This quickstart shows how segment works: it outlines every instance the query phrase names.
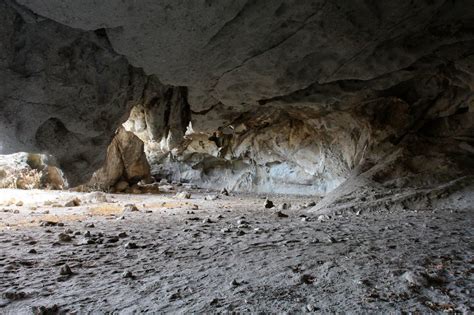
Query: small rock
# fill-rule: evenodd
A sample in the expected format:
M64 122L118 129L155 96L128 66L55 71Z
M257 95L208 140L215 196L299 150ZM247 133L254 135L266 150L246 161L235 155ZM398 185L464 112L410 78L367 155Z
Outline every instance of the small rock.
M119 238L126 238L128 236L126 232L120 232L118 235Z
M119 237L117 236L114 236L110 237L107 241L107 243L115 243L119 241Z
M314 201L312 201L307 203L303 206L306 208L312 207L316 205L316 202Z
M191 197L191 193L190 193L186 191L183 191L176 194L177 199L178 198L183 199L190 199Z
M228 196L229 196L229 193L227 189L225 188L223 188L220 193L223 195Z
M135 244L137 243L129 242L125 244L125 248L128 249L136 249L139 247Z
M88 223L84 225L86 226L84 227L89 228L93 228L96 226L92 223Z
M231 286L238 286L241 284L235 279L234 278L231 282Z
M28 253L33 254L37 254L37 251L34 249L30 249L28 252Z
M331 218L327 215L321 215L317 217L318 221L323 222L328 220Z
M330 236L328 236L327 239L329 243L336 243L337 241L334 237Z
M282 203L279 207L280 210L288 210L291 206L290 204L286 203Z
M81 200L77 197L67 202L64 206L65 207L75 207L80 205L81 204Z
M126 212L137 212L140 210L135 206L137 205L131 204L126 204L124 207L123 211Z
M73 274L70 268L67 264L63 264L65 265L61 266L60 271L60 275L64 275L64 276L68 275L72 275Z
M275 212L275 215L280 218L287 218L288 216L288 215L280 211L276 211L278 212Z
M132 278L134 277L131 271L124 271L122 274L122 278Z
M59 314L59 307L56 305L52 305L54 306L34 306L32 307L32 311L34 315L46 315Z
M315 277L307 274L303 274L302 276L301 274L300 281L301 283L310 284L314 283Z
M219 196L217 195L207 195L206 197L205 195L205 200L209 201L213 201L219 198Z
M58 239L63 242L70 242L72 240L71 236L65 233L62 233L58 234Z
M271 200L267 199L265 199L264 206L265 208L270 209L268 208L273 208L274 206L273 202Z
M203 220L202 223L206 224L207 223L215 223L209 218L207 218Z
M411 285L422 287L422 286L426 286L428 283L427 279L422 275L420 273L411 271L407 271L401 276L402 278L403 279Z
M7 291L2 293L2 296L4 299L11 300L11 301L24 299L26 297L26 293L21 291L17 292L18 291Z
M115 188L115 192L121 192L125 191L128 187L129 189L129 183L125 181L120 181L113 187Z
M21 212L17 209L16 208L13 212L13 214L18 214Z
M199 206L196 204L194 204L191 209L194 210L199 210Z
M16 206L20 207L24 205L23 201L18 201L16 204Z
M239 229L236 233L237 236L241 236L246 234L244 231L240 230Z

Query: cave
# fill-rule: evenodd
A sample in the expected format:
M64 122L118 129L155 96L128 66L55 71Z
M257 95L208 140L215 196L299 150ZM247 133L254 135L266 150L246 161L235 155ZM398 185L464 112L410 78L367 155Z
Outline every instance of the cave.
M443 313L466 314L473 313L474 271L474 0L274 0L194 1L148 0L0 0L0 259L0 314L265 313L420 314Z

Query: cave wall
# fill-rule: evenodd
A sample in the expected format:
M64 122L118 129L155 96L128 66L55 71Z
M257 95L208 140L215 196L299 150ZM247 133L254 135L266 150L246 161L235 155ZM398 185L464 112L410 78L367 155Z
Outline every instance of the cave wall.
M426 187L473 174L474 2L468 0L362 1L142 1L125 4L121 1L25 0L1 0L1 15L6 22L1 26L0 69L2 76L0 124L2 153L21 150L46 151L55 155L72 184L83 182L101 165L107 146L116 128L125 120L131 107L135 106L125 126L144 141L146 154L156 176L194 182L206 187L251 191L326 194L348 179L361 178L383 187Z

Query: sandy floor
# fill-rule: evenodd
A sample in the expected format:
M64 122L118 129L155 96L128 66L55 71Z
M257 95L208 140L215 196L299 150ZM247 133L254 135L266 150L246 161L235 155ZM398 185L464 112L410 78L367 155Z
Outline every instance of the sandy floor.
M0 190L0 314L13 314L51 311L79 313L113 312L122 313L145 312L176 313L207 312L315 312L319 313L338 312L354 313L447 312L458 311L468 313L474 312L473 298L473 211L386 211L320 218L301 206L312 201L306 197L272 196L272 200L278 207L284 202L291 203L292 208L281 211L290 217L279 217L274 209L264 209L262 197L249 195L223 196L216 200L204 200L205 193L193 191L191 199L180 199L171 194L149 195L113 195L34 191ZM81 206L63 207L76 196L81 200ZM70 267L72 274L59 274L65 263ZM135 204L139 211L124 210L126 204Z

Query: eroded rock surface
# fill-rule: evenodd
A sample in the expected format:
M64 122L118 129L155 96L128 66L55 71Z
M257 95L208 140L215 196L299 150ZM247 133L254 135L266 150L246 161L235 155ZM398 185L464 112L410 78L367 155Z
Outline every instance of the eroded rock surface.
M131 132L127 131L122 127L120 127L107 150L106 160L104 166L95 172L89 184L91 186L103 189L108 189L118 184L122 179L127 185L122 189L118 189L120 192L142 180L149 180L150 176L150 167L145 155L143 142Z
M2 26L2 69L5 82L2 94L3 147L8 149L41 149L56 155L66 174L77 184L100 166L106 145L132 105L134 109L126 126L145 142L145 150L154 175L176 181L186 181L206 187L249 191L327 194L347 180L382 189L431 189L458 182L472 183L473 163L474 2L470 1L300 1L144 1L125 4L119 1L17 0L2 3L5 22Z

